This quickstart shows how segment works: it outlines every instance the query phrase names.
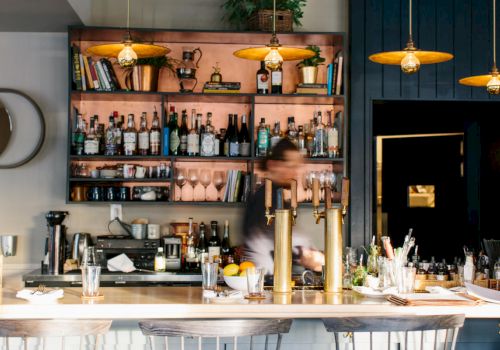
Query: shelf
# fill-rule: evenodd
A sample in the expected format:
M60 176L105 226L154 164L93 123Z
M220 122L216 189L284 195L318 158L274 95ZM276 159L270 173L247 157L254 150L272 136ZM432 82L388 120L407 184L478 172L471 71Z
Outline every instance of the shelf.
M160 103L162 100L162 94L158 92L153 92L131 91L126 90L106 91L100 91L90 90L84 91L76 90L72 90L71 93L72 97L76 100L87 101L121 101L126 100L130 102L155 102Z
M79 156L73 155L69 157L72 160L102 161L113 161L126 160L130 161L143 160L150 160L173 161L190 161L213 162L240 162L251 161L255 158L251 157L236 157L216 156L212 157L194 156L115 156L93 155L85 155Z
M139 155L131 156L127 156L123 155L119 156L94 155L71 155L70 158L72 160L86 160L93 161L91 160L100 161L109 161L130 160L128 161L137 160L170 160L170 156L143 156Z
M135 182L158 183L169 183L171 180L171 178L82 178L74 177L69 179L70 182L89 182L94 183L117 182L127 182L131 183Z
M344 158L316 158L304 157L303 160L304 163L321 163L325 164L338 163L342 163L344 162ZM262 161L266 158L262 157L254 157L253 159L256 161Z
M236 207L244 207L246 206L246 202L232 202L210 201L179 201L175 201L173 202L169 202L169 204L183 206L181 205L192 206L217 206Z
M89 204L96 205L103 204L101 205L120 204L128 204L132 205L136 204L141 205L167 205L171 203L167 201L81 201L77 202L73 201L67 201L67 204Z
M241 208L245 207L246 203L242 202L221 202L217 201L209 202L188 202L190 201L182 202L156 201L79 201L81 202L67 201L68 204L98 204L108 205L113 204L132 205L136 204L141 205L163 205L170 206L168 205L179 206L205 206L214 207L216 206Z
M255 95L255 104L291 104L314 105L338 105L344 103L344 96L315 95L299 94L264 95Z
M250 161L254 159L253 157L237 157L217 156L213 157L193 156L170 156L170 157L173 161L180 162L198 161L203 162L241 162Z
M253 99L254 94L244 93L195 93L197 92L188 93L164 92L163 94L167 97L168 103L183 102L210 103L232 103L251 104Z

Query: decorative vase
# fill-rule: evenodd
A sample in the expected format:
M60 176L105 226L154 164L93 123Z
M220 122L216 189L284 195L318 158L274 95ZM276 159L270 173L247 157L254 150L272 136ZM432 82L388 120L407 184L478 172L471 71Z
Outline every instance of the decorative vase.
M127 75L126 80L126 84L128 89L135 91L157 91L159 72L159 68L151 65L137 65L132 68Z
M318 67L314 66L304 66L306 67L301 67L300 70L301 83L306 84L316 84L318 71Z

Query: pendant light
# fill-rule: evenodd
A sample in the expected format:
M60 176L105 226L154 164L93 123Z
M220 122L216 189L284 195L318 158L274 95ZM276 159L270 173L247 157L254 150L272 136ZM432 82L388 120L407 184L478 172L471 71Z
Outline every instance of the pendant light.
M415 47L412 34L412 0L409 0L409 35L407 45L403 50L399 51L382 52L370 55L369 59L374 62L382 64L395 65L400 65L403 72L407 74L413 74L419 71L421 64L432 64L445 62L452 59L453 55L448 53L433 51L423 51Z
M496 65L496 0L493 0L493 63L490 74L485 75L473 76L460 79L459 83L463 85L478 87L486 87L489 94L496 95L500 94L500 85L499 72Z
M285 47L280 44L276 34L276 0L273 0L273 25L272 36L269 44L263 47L254 47L238 50L233 53L236 57L240 58L260 61L264 61L267 68L274 70L280 67L283 61L289 61L305 59L315 56L315 52L307 49L287 47Z
M134 42L130 33L130 0L127 0L127 32L122 42L118 43L97 45L87 48L87 54L105 57L116 58L121 67L128 68L135 66L138 58L143 58L164 56L171 50L165 47L151 44L145 44Z

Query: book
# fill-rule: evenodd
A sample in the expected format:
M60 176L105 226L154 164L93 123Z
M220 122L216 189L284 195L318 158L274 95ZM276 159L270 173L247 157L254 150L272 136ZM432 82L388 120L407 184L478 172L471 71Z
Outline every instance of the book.
M78 47L76 45L72 45L72 56L73 74L73 78L74 88L77 90L82 90L82 86L81 71L79 55L80 52Z
M239 93L240 91L241 90L225 89L203 89L203 93L219 93L223 94L228 93Z
M225 88L240 89L241 87L241 83L239 82L225 82L215 83L207 82L204 84L204 88L216 89L217 88Z
M87 56L83 55L82 60L83 58L84 71L85 69L86 77L86 81L89 89L95 89L94 80L92 75L90 69L88 58Z
M324 94L324 95L328 94L328 90L325 86L325 88L305 88L297 87L296 92L296 94Z
M338 61L337 70L337 75L335 81L336 82L335 87L335 95L340 95L342 92L343 71L343 53L344 52L340 51L337 54Z
M103 73L104 71L104 76L108 84L107 85L109 84L109 89L112 91L116 89L113 82L111 78L110 72L109 72L108 68L103 60L105 59L100 59L99 62L102 67Z
M107 91L111 91L111 87L109 81L108 81L101 63L100 61L96 61L95 64L96 70L98 73L99 78L100 82L104 89L102 90Z
M100 91L101 89L99 82L99 80L92 60L91 57L87 57L88 61L89 70L93 80L94 88L96 91Z
M310 84L300 83L296 85L298 86L296 87L303 88L327 88L327 84Z
M333 93L333 63L331 63L327 65L327 89L328 95L332 95Z
M111 80L112 86L113 84L114 89L121 89L121 86L116 75L116 73L111 62L107 59L105 58L103 58L100 60L104 67L107 71Z
M79 53L79 61L81 74L82 86L82 91L86 91L87 90L87 86L86 75L85 69L83 61L83 57L81 53Z

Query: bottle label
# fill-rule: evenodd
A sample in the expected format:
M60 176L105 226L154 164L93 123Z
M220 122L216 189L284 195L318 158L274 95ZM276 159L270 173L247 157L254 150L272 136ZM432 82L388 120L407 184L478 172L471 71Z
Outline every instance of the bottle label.
M84 153L87 154L98 154L99 152L99 142L96 140L85 140L84 145Z
M140 133L138 139L138 148L142 150L146 150L149 149L149 144L150 142L149 137L149 133L147 132L142 132L144 133Z
M250 156L250 143L246 142L244 142L239 144L239 152L240 156L244 156L245 157Z
M214 155L219 155L220 151L220 141L219 139L214 137Z
M126 155L127 153L129 154L135 152L137 143L137 134L135 133L124 133L124 148Z
M262 129L264 130L259 130L258 135L258 147L263 148L268 148L269 143L268 134L266 129Z
M229 141L228 139L225 143L224 141L224 146L223 151L224 149L224 155L227 156L229 155Z
M188 144L187 137L188 139L187 135L184 135L180 136L180 151L183 152L187 152L187 142Z
M201 155L204 156L213 156L216 154L215 151L215 138L213 134L206 133L202 135L202 140Z
M338 149L338 132L335 128L330 128L327 134L328 154L331 158L332 157L337 153Z
M193 155L198 154L199 152L199 138L197 134L189 134L187 137L187 150L188 154Z
M176 152L178 149L180 145L180 139L177 133L173 131L170 135L170 148L171 152Z
M220 257L220 246L215 246L217 247L208 247L208 258L209 262L213 262L214 258L214 256Z
M257 74L257 89L260 90L268 90L268 74Z
M272 71L272 78L271 76L272 81L272 85L282 85L282 71Z
M239 154L239 144L236 142L231 142L229 146L229 155L232 156L238 156Z

